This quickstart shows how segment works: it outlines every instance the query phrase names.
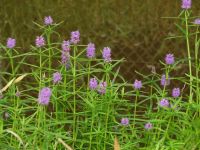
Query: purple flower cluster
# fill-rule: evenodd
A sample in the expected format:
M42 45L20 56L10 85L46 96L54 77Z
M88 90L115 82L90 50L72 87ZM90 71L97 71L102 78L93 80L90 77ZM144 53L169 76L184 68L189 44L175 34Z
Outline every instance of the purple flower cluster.
M182 0L182 7L181 5L182 9L190 9L192 4L192 0Z
M47 25L51 25L53 22L53 20L51 16L46 16L44 19L44 24Z
M127 118L122 118L121 121L121 125L125 126L129 125L129 119Z
M145 124L144 128L147 130L151 130L153 127L152 123L149 122Z
M90 89L93 90L97 89L98 83L96 79L95 78L91 78L89 84Z
M142 88L142 82L136 79L133 85L134 88L137 89L137 90Z
M169 107L170 105L170 104L168 100L164 98L164 99L161 100L159 104L161 107Z
M174 57L174 55L172 54L167 54L165 58L165 63L169 65L173 64L175 62Z
M59 83L62 79L62 77L60 73L59 72L55 72L53 75L53 82L54 84Z
M68 41L63 41L62 45L62 49L61 60L62 64L67 64L67 62L68 62L70 58L70 53L69 55L70 49L70 42Z
M100 82L98 86L98 82L96 78L91 78L89 82L89 88L92 90L96 90L101 94L105 94L106 92L107 83L105 82Z
M170 84L170 80L169 75L167 80L165 75L162 75L161 78L161 84L162 86L166 86Z
M174 88L172 91L172 95L175 99L176 98L180 96L180 88Z
M15 47L16 44L16 40L12 38L8 38L7 41L7 48L11 48L10 49Z
M88 58L92 58L95 57L95 45L93 43L89 43L87 46L87 56Z
M102 55L105 62L110 62L111 60L111 49L109 47L105 47L104 46Z
M101 82L100 81L99 86L98 92L101 94L105 94L106 92L107 83L105 82Z
M35 42L36 46L40 48L41 47L45 45L45 40L43 36L37 36Z
M77 44L80 40L80 32L78 31L74 31L72 32L71 33L71 38L70 42L74 44Z
M50 88L46 87L44 87L44 89L43 87L39 93L38 98L38 103L42 105L48 105L50 100L51 95L52 93Z

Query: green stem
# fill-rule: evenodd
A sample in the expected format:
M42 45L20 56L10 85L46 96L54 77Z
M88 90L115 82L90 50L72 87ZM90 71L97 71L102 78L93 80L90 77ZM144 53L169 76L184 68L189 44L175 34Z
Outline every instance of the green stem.
M88 82L87 82L89 85L90 77L90 72L91 68L90 70L91 66L91 60L87 60L89 61L88 64ZM87 86L87 92L89 90L89 86Z
M73 140L75 143L76 137L76 56L77 46L74 47L73 60Z
M92 142L92 132L94 120L94 111L92 107L92 121L90 127L90 139L89 150L91 150ZM90 72L91 62L89 59L88 66L88 80L87 84L88 84L89 84L90 80ZM89 90L90 90L88 85L87 85L87 100L89 100L89 96L90 92ZM93 104L93 101L92 102Z
M39 61L40 65L39 63L40 67L40 71L39 69L40 75L39 83L39 87L41 90L42 82L42 52L41 48L39 49L40 55L40 61L39 59L40 63Z
M199 48L198 35L198 28L200 27L197 27L195 39L195 64L196 68L195 66L196 70L196 100L198 104L200 104L199 95L199 77L198 76L199 72L199 68L198 53ZM200 111L199 109L199 113L200 115Z
M51 59L52 55L51 57L52 53L51 51L52 51L50 43L50 31L48 31L47 36L47 42L49 54L49 79L52 78L51 77L51 63L52 65ZM49 80L49 87L51 82L52 81ZM50 27L49 30L51 30Z
M39 79L40 77L39 82L39 90L41 90L42 84L42 50L43 49L39 48ZM38 108L37 112L38 110L37 114L38 122L37 120L38 130L40 128L41 120L41 113L40 115L41 111L41 107L38 103L38 107L37 110Z
M58 95L57 92L57 88L55 88L55 96L56 110L56 120L58 121L59 120L58 115L59 117L58 111L59 113L59 104L57 99ZM56 86L55 84L54 86Z
M170 119L169 119L167 127L165 131L164 137L167 138L167 134L169 129L170 123L171 125L171 118L172 120L171 116Z
M11 98L12 99L14 103L15 112L14 119L15 117L13 124L13 129L15 130L17 126L16 124L19 124L16 122L17 118L18 105L18 101L15 97L15 92L16 94L15 89L15 85L11 85L10 89L11 93L12 93ZM15 76L14 65L13 56L12 58L13 54L13 49L7 49L8 51L8 53L10 61L11 66L12 78L16 77Z
M105 129L104 144L104 150L106 150L106 146L107 140L106 142L107 138L106 140L107 136L107 132L108 124L109 115L111 115L110 112L110 106L112 98L112 91L109 91L110 95L109 93L109 100L108 98L109 102L107 105L107 110L105 122ZM110 85L110 84L109 80L110 82L109 73L110 72L106 71L106 85L107 83L106 92L105 94L109 92L107 90L108 88L107 87L111 86ZM105 95L104 98L104 103L105 101L106 100L106 104L107 102L107 98L105 99ZM105 64L108 65L110 64Z
M188 56L189 69L190 79L190 91L189 98L190 96L189 100L190 104L192 101L192 83L193 85L192 80L192 69L191 56L190 47L189 38L189 34L188 19L188 13L187 15L188 11L186 9L185 14L185 20L186 34L185 35L187 48Z
M136 94L136 95L134 107L134 128L136 123L137 107L137 102L139 94L139 91L137 89Z
M94 121L94 109L92 109L92 120L90 128L90 141L89 150L91 150L92 144L92 133Z
M40 128L41 120L41 112L42 114L41 109L41 107L38 103L37 114L37 120L38 118L37 122L38 130Z
M8 52L9 54L11 64L12 74L13 78L15 76L14 65L13 59L12 56L12 49L9 49L10 52Z
M44 131L48 131L48 129L46 129L46 107L44 105L42 110L43 112L43 127Z

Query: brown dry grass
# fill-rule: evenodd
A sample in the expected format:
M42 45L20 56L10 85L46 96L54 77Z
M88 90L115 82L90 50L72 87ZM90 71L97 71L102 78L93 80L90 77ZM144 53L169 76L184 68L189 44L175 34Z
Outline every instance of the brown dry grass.
M34 39L36 35L40 34L40 31L36 29L32 21L42 23L44 16L51 15L56 22L65 21L58 30L63 38L69 38L70 31L78 29L80 30L83 42L94 41L99 49L105 46L110 46L113 50L113 57L118 58L125 57L127 61L121 68L124 76L129 79L133 79L135 74L133 70L147 70L146 64L156 64L158 60L162 58L166 52L172 52L179 56L185 56L185 45L179 40L164 41L164 38L169 34L173 33L175 28L173 22L176 20L161 19L161 17L168 16L177 16L180 11L180 4L181 0L124 0L126 1L118 0L38 0L33 0L35 1L25 0L21 1L15 0L0 0L0 41L5 42L6 38L10 36L17 38L17 46L24 47L23 51L29 51L29 44L34 44ZM196 0L193 0L194 13L198 15L200 11L198 9L200 1Z
M114 145L114 150L120 150L120 146L118 140L117 136L116 138L115 136Z

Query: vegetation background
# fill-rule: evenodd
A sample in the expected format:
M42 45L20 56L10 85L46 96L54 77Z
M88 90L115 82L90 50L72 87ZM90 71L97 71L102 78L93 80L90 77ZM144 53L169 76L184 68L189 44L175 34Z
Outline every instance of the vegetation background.
M31 0L0 0L0 47L5 45L8 37L16 38L17 44L17 52L3 47L6 51L1 51L3 63L0 69L3 81L10 86L1 96L0 111L1 116L0 123L0 133L6 133L0 135L0 149L22 147L30 149L45 149L49 148L62 149L61 139L74 148L78 149L98 147L100 149L113 149L114 136L116 135L123 149L139 148L156 149L194 149L199 148L200 130L200 110L199 63L198 59L188 61L189 56L186 48L186 41L192 45L188 51L196 55L199 48L198 33L192 26L188 32L188 26L193 25L194 19L198 17L200 0L193 0L192 12L197 15L188 19L188 10L181 10L181 0ZM69 70L63 65L55 67L51 65L53 58L60 60L61 43L59 50L54 44L58 40L68 40L71 31L80 30L81 36L81 44L95 43L100 56L103 47L112 47L112 59L126 58L126 62L122 64L120 73L127 80L119 83L115 79L119 77L117 68L110 70L115 64L106 64L101 60L96 60L95 65L88 59L83 59L81 54L85 50L73 46ZM35 44L35 38L42 33L34 23L43 24L45 16L52 16L54 22L63 23L56 30L61 37L51 37L51 42L45 50L30 46ZM46 96L50 102L49 106L38 105L38 96L40 97L40 91L48 85L52 90L52 96ZM173 53L178 65L162 65L163 69L160 73L161 67L159 60L163 61L167 53ZM52 84L53 73L58 70L63 76L64 81L58 84ZM96 77L100 83L95 90L91 90L87 84L91 77ZM19 84L12 78L16 76L21 78L23 73L30 73L23 82ZM173 83L168 87L160 85L160 79L165 81L172 78ZM132 84L135 79L141 80L143 86L141 90ZM138 78L135 70L149 75ZM152 65L156 67L158 74L150 73ZM172 94L175 87L179 87L177 97ZM147 133L146 123L150 123L152 130ZM189 33L196 33L196 40L193 40ZM107 90L106 94L98 94L100 90ZM188 72L188 62L190 71L188 76L182 73ZM177 17L181 11L185 17ZM165 39L176 35L180 36L172 39ZM183 26L182 33L180 27L177 30L178 25ZM187 63L179 63L179 59L183 60ZM122 119L126 119L127 123L121 123ZM101 80L108 84L102 85ZM48 31L45 36L48 40ZM162 73L167 77L163 78Z
M134 70L142 71L144 73L149 71L146 64L157 66L159 60L163 58L165 54L170 52L175 54L175 56L182 57L186 56L185 46L182 41L178 39L172 40L163 40L169 35L175 34L176 28L174 24L175 20L166 19L162 17L174 17L178 16L181 9L181 0L19 0L0 0L0 40L5 42L8 37L12 37L17 39L17 46L22 48L22 51L29 51L29 44L34 44L35 37L40 33L35 26L33 22L42 23L44 16L52 16L55 22L59 22L63 21L62 25L59 27L58 32L62 33L63 39L68 39L71 31L75 30L79 30L84 43L90 42L91 41L95 43L97 48L102 48L105 46L111 47L113 56L115 58L120 58L124 57L126 61L121 67L121 73L127 80L131 81L136 77ZM193 10L198 15L200 12L196 6ZM200 3L198 0L192 0L196 4Z

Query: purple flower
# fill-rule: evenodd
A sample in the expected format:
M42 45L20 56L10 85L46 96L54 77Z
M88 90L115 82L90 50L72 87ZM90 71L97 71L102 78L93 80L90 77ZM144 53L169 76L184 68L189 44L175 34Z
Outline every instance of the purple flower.
M0 94L0 99L3 99L3 94Z
M200 18L196 18L198 19L195 19L194 24L199 25L200 25Z
M41 47L45 45L45 40L43 36L37 36L35 42L35 43L37 47Z
M63 65L64 63L66 65L70 59L70 55L69 52L62 51L61 60Z
M20 97L21 93L18 91L14 94L18 97Z
M161 78L161 84L162 86L166 86L170 84L170 80L169 75L167 80L165 75L162 75Z
M50 88L46 87L44 87L44 89L43 87L39 93L38 99L38 103L42 105L48 105L50 100L51 95L52 93Z
M127 118L123 118L121 119L121 123L124 127L125 126L129 125L129 119Z
M87 47L87 56L88 58L92 58L95 57L95 45L93 43L89 43Z
M136 79L133 85L134 88L136 89L140 89L142 86L142 82Z
M16 40L12 38L8 38L7 41L7 47L11 49L12 48L14 48L16 44Z
M62 79L62 77L60 73L59 72L55 72L53 75L53 82L54 84L59 83Z
M152 123L149 122L145 124L144 128L147 130L151 130L153 127Z
M105 82L101 82L100 81L99 86L98 92L101 94L105 94L106 92L107 83Z
M47 25L51 25L53 22L53 20L51 16L46 16L44 19L44 24Z
M71 33L71 38L70 42L74 44L77 44L80 40L80 32L78 31L74 31L72 32Z
M105 62L110 62L111 60L111 49L109 47L105 47L104 46L102 55Z
M161 107L169 107L170 105L169 101L166 99L162 99L159 104Z
M180 88L174 88L172 91L172 95L175 99L176 98L180 96Z
M62 50L68 52L70 51L70 41L66 41L64 40L62 44Z
M175 62L174 57L174 55L172 54L167 54L165 58L165 63L169 65L173 64Z
M182 7L181 5L182 9L190 9L191 8L192 0L182 0Z
M69 52L62 51L61 58L61 59L62 64L66 64L65 65L69 62L70 56Z
M97 88L98 84L97 80L95 78L91 78L89 84L90 89L94 90L95 89Z
M63 41L62 45L62 49L61 60L62 64L66 64L65 65L69 62L70 56L70 52L69 54L70 50L70 42L68 41Z

